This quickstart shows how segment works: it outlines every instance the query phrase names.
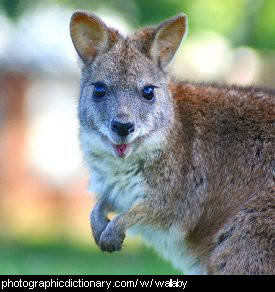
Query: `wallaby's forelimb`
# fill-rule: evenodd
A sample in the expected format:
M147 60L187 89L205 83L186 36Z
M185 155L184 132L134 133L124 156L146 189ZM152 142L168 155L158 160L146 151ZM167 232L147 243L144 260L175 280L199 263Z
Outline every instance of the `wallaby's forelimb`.
M107 216L108 212L109 210L110 212L110 207L109 205L104 198L101 198L95 205L90 215L90 223L93 235L94 238L97 245L99 245L100 241L100 237L102 233L106 228L108 224L110 221Z
M154 220L155 216L153 216L153 212L149 212L149 205L146 199L142 199L137 203L134 204L128 211L121 213L115 217L112 221L110 221L103 232L101 230L99 245L102 250L105 251L111 252L120 250L122 248L122 244L125 237L125 233L127 229L138 223L147 223L150 221ZM96 210L91 213L96 213L101 210L102 211L101 207L96 207ZM102 212L102 219L104 216ZM103 225L100 226L103 227Z

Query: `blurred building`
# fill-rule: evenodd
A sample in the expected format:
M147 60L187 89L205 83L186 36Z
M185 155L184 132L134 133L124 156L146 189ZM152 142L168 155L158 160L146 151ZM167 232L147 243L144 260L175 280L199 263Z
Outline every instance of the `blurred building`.
M0 55L0 212L0 236L44 237L51 233L51 236L90 235L88 217L92 199L85 191L86 181L77 139L77 104L79 76L75 53L70 40L68 29L70 14L63 10L56 10L51 8L34 14L26 14L15 27L4 15L0 15L0 26L6 29L0 33L1 46Z

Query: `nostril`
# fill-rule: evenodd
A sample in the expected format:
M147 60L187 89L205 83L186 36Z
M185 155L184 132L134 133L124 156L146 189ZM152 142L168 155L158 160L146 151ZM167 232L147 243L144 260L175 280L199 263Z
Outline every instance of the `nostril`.
M121 136L126 136L131 133L134 132L135 128L135 124L131 122L127 123L121 123L115 120L114 119L111 123L111 129L116 133Z
M117 133L119 129L118 128L118 124L120 124L116 121L114 119L111 123L111 127L112 131L113 131Z
M128 123L130 124L129 127L128 132L130 133L134 132L135 128L135 124L133 123Z

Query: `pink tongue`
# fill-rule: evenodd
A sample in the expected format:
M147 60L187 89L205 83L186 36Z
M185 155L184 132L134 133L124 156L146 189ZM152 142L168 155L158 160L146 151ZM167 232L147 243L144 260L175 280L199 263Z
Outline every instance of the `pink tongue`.
M123 155L126 151L127 145L126 144L122 144L120 145L116 145L117 152L121 155Z

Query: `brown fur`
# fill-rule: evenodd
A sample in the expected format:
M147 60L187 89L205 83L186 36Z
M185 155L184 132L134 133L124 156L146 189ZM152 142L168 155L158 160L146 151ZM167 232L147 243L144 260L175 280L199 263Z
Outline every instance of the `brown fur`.
M186 20L184 16L175 17L154 28L145 28L124 39L114 31L108 37L108 47L101 48L91 45L91 51L83 50L83 42L79 40L79 27L88 21L88 26L92 25L93 29L90 37L97 40L110 29L94 16L78 12L72 17L71 33L75 46L84 63L79 114L81 126L80 137L86 161L91 170L96 172L99 180L102 184L102 195L91 215L91 224L96 242L102 250L111 251L120 250L127 229L135 225L163 232L163 236L175 227L178 232L177 244L188 251L206 274L274 274L274 240L275 236L274 215L275 200L274 193L274 120L274 91L251 87L226 86L185 82L176 82L168 78L163 69L174 55L186 30ZM102 145L110 146L109 138L99 130L111 119L106 112L120 117L125 122L134 116L150 130L149 134L135 138L133 154L123 160L112 156ZM101 103L91 103L91 92L88 87L91 82L107 79L115 88L109 101L101 109ZM158 82L159 88L154 108L136 98L139 84L148 80L153 84ZM128 188L134 192L137 188L137 182L146 193L128 203ZM90 148L91 138L84 140L84 134L91 133L102 143ZM120 213L111 222L106 218L110 210ZM158 143L154 144L147 142L154 135L158 137ZM119 197L120 192L126 191L127 197ZM115 190L120 190L115 197L110 196ZM95 19L97 24L91 24ZM89 22L87 17L93 20Z
M258 271L258 273L274 273L274 253L272 253L272 237L274 241L274 186L272 170L274 171L274 159L273 155L274 149L274 96L268 94L263 91L251 88L225 87L220 87L200 85L178 84L173 83L170 88L177 101L177 105L182 117L191 116L189 123L192 123L191 130L188 126L190 141L200 141L200 147L194 149L192 156L205 158L200 162L200 169L207 169L207 179L208 186L205 191L203 204L205 209L198 211L195 225L188 234L187 239L191 248L207 263L211 262L212 267L208 269L213 273L223 272L228 273L232 268L232 257L234 253L234 241L236 250L240 248L237 244L239 240L244 250L237 253L252 251L256 253L254 244L261 243L260 249L263 254L258 257L264 262L269 263L269 267L265 270ZM257 268L253 266L253 260L248 264L248 258L242 260L239 254L239 261L235 262L234 273L240 273L241 269L245 268L256 273ZM221 246L225 244L231 251L224 251L223 263L219 266L212 257ZM246 226L239 227L236 222L246 222ZM196 205L195 201L190 198L190 205ZM196 184L203 184L203 174L201 180ZM233 235L234 228L240 230ZM249 239L245 235L241 233L249 233ZM227 267L228 259L231 266ZM236 271L238 264L241 268ZM188 161L191 157L184 157ZM196 134L192 135L193 130Z

